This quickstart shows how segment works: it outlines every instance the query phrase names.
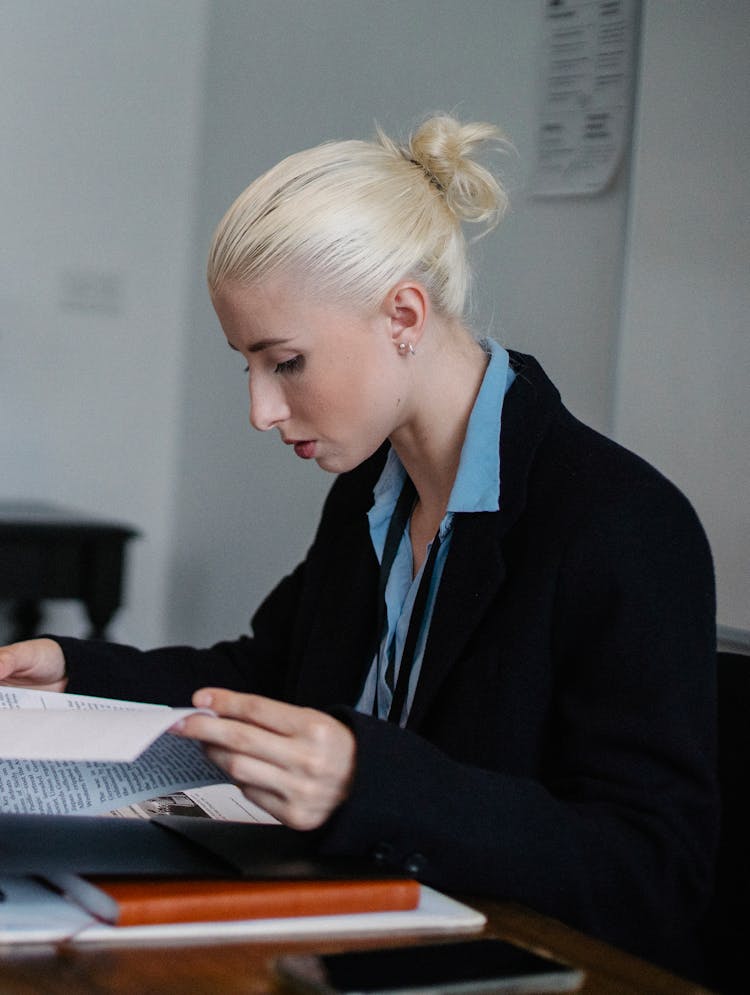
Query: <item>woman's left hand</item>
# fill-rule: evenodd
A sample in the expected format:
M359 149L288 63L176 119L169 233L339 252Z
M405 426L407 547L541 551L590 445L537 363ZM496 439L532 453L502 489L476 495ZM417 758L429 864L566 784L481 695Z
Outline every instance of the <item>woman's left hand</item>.
M347 726L323 712L292 705L261 696L205 687L193 695L193 705L212 709L216 716L197 714L185 718L173 732L201 741L210 760L223 769L249 799L292 828L309 831L322 825L348 795L355 767L356 745L354 735Z

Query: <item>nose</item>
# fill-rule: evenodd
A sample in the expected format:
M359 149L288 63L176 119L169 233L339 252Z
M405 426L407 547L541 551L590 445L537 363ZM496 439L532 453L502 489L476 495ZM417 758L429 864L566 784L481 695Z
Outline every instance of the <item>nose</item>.
M266 431L288 419L290 414L288 405L278 384L260 382L256 378L250 388L250 402L249 417L252 427L259 431Z

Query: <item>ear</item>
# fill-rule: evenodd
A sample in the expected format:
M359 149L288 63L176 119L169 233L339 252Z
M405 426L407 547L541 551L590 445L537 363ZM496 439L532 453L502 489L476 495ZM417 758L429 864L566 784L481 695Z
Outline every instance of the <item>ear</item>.
M417 281L404 280L393 286L384 299L382 307L387 320L391 339L396 344L403 342L416 348L421 339L430 310L430 301L425 287Z

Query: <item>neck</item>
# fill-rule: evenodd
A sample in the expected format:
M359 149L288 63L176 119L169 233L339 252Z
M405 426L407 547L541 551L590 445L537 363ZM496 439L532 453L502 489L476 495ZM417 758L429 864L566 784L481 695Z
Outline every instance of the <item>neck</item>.
M413 387L407 416L390 438L392 444L417 490L419 518L433 533L443 518L455 480L469 419L487 367L487 354L463 325L456 322L422 338L418 353L414 358Z

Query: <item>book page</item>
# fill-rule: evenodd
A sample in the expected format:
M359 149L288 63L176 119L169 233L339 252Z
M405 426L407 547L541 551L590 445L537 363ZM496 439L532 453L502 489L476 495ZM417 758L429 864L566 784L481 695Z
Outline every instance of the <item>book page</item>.
M226 784L227 775L208 760L197 742L162 733L183 715L197 711L83 696L0 687L0 813L53 814L101 815L153 799L153 813L145 806L140 815L159 814L157 800L222 783L230 794L222 806L201 804L199 810L212 817L262 821L248 801L246 811L237 801L240 791ZM141 746L141 751L132 762L106 762L100 758L123 752L128 756ZM85 756L83 760L67 759L71 756Z
M0 756L14 759L112 761L132 761L160 735L181 718L198 710L190 708L175 709L165 706L78 695L0 686L0 710L6 711L0 723Z
M54 761L11 759L0 760L0 812L32 814L103 814L117 808L148 799L227 780L226 774L207 760L198 742L164 734L133 762Z
M276 818L244 796L237 785L228 783L216 783L165 794L143 800L118 808L106 814L122 818L135 818L148 819L158 816L169 815L270 824L280 824Z

